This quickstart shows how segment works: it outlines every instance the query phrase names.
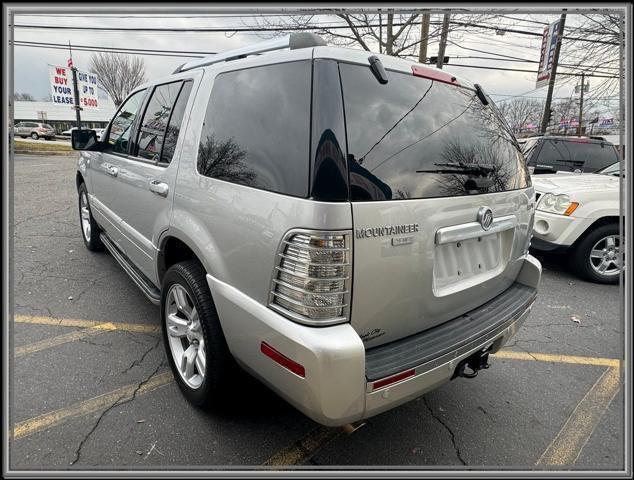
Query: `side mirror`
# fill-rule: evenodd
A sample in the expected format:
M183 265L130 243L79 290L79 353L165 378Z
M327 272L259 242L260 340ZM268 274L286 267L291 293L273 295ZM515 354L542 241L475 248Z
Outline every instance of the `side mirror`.
M71 142L73 150L97 150L99 143L97 139L96 132L93 130L73 130L71 133Z

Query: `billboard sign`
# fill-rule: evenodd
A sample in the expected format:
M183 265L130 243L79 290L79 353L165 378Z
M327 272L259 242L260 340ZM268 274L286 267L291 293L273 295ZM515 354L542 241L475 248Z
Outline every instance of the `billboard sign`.
M53 103L74 106L74 98L72 72L70 68L58 66L50 66L49 73ZM98 80L95 74L85 72L77 71L77 75L79 95L79 103L82 108L99 109L98 92Z
M539 66L537 75L536 88L539 88L548 84L551 77L555 50L556 46L560 20L557 20L544 28Z

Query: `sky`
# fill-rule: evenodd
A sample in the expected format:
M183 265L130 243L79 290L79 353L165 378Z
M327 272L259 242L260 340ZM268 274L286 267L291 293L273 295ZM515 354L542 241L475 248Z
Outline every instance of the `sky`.
M468 49L474 49L532 60L539 60L541 37L507 33L500 35L491 30L488 34L462 33L450 33L446 53L451 59L445 70L457 74L483 86L496 102L515 95L542 98L546 95L546 87L535 89L536 74L450 66L453 63L478 66L492 66L536 70L536 64L455 57L468 56L484 56L491 57L491 53L478 53ZM215 52L236 48L263 40L262 34L237 32L232 34L217 32L135 32L58 30L15 28L15 40L22 41L83 45L148 49ZM249 15L221 15L211 12L203 14L169 14L134 16L127 18L130 14L91 15L84 13L57 15L21 15L15 17L15 25L51 25L81 27L118 27L125 28L158 27L170 28L241 27L255 25L258 20ZM50 95L48 64L66 65L68 50L60 50L15 46L14 86L15 92L30 93L39 101ZM165 56L142 56L145 62L148 80L169 74L179 65L191 59ZM545 24L558 19L559 15L555 13L547 15L513 13L512 17L519 20L501 20L501 25L507 22L516 24L512 28L541 32ZM73 55L74 63L80 70L87 69L91 52L74 50ZM570 97L574 86L570 84L556 85L554 98ZM319 22L341 23L341 20L328 14L315 18ZM437 55L438 44L433 42L429 45L428 56ZM441 21L441 15L432 15L432 21ZM567 27L576 21L569 15ZM606 104L605 110L609 114L611 106ZM269 20L275 21L277 17L269 16Z

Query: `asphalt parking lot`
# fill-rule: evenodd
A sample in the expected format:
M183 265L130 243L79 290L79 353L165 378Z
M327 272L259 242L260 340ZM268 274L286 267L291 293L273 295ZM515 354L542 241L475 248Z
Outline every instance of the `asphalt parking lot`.
M619 287L586 283L573 276L555 259L546 259L540 292L531 316L512 343L492 360L492 367L471 380L460 378L408 404L373 418L353 433L318 426L258 383L245 380L240 400L231 407L214 414L195 409L184 400L171 376L160 336L159 314L109 254L93 254L84 248L78 224L73 156L18 155L14 164L14 216L13 287L15 320L11 325L14 352L10 393L13 431L10 447L11 470L69 469L106 469L333 468L388 466L392 468L487 468L620 470L624 468L624 406L620 362L623 357L623 324L619 317L620 300Z

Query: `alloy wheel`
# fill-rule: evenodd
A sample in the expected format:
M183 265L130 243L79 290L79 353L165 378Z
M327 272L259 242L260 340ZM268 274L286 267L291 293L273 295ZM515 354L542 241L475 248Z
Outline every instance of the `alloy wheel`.
M176 368L184 382L192 389L198 389L203 382L206 370L206 361L205 344L199 316L193 301L186 289L182 285L174 284L168 289L165 315L169 346Z
M594 271L600 275L605 276L611 276L618 275L621 269L622 263L622 255L620 247L620 239L618 235L608 235L595 243L590 252L590 264Z

